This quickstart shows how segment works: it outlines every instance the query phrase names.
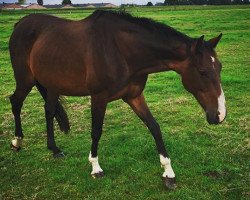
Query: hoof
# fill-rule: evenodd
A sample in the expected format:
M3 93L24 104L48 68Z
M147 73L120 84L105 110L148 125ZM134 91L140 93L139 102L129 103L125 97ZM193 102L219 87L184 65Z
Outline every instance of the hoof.
M12 150L17 152L21 150L21 147L18 147L14 146L11 142L11 146L10 144Z
M65 154L62 152L56 152L58 153L54 153L53 156L55 158L60 158L65 157Z
M176 184L176 179L174 178L163 177L164 185L165 185L167 189L173 190L176 189L177 185Z
M91 174L94 179L99 178L100 178L104 177L104 172L103 171L93 174Z

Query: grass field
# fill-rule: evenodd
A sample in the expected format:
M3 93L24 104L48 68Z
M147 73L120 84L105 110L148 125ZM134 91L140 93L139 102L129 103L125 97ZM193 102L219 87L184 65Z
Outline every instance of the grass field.
M26 100L22 112L23 128L25 136L23 149L18 153L11 151L9 146L14 132L14 122L8 97L13 93L15 86L8 50L8 40L15 24L19 19L32 11L0 12L0 199L151 199L250 199L249 153L250 141L249 137L250 129L250 61L249 57L250 39L250 6L202 7L144 8L134 8L129 10L133 15L148 17L167 24L193 37L198 37L205 34L207 40L223 32L223 37L217 48L218 55L223 64L222 83L227 102L228 114L226 121L222 124L217 126L208 125L203 112L194 98L184 90L178 75L173 72L168 72L150 75L149 81L145 90L145 95L152 112L160 125L163 133L164 140L171 156L173 167L177 176L178 188L174 191L166 191L161 180L162 171L153 139L146 128L127 105L120 101L110 103L105 117L104 132L100 142L99 155L100 163L106 175L103 179L92 179L90 175L91 168L87 159L90 149L90 104L89 97L67 97L65 101L71 125L71 132L67 135L62 134L56 126L56 141L67 156L62 159L53 159L46 147L45 119L43 108L44 103L37 91L33 89ZM83 18L91 14L94 10L69 10L61 12L54 10L40 11L75 20Z

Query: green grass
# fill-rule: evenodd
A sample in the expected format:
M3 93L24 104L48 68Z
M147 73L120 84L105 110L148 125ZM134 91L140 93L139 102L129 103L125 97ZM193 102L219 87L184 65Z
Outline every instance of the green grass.
M180 77L173 72L168 72L150 75L145 91L145 95L151 110L161 127L166 145L171 156L173 167L177 176L178 188L174 191L166 191L160 178L163 171L160 167L159 158L156 151L154 142L149 132L127 105L120 101L110 103L105 117L104 132L100 142L99 155L100 163L106 174L105 178L96 180L92 179L90 175L91 168L87 159L91 144L90 135L90 104L89 97L66 97L66 104L67 110L71 124L71 132L67 135L62 134L56 125L56 140L67 156L63 159L53 159L46 147L46 136L43 102L36 89L32 90L25 102L22 112L23 128L25 136L23 149L18 153L11 151L9 146L14 132L14 122L8 97L14 92L15 84L8 51L8 40L15 24L20 18L33 11L0 12L0 199L144 199L250 199L249 153L250 141L249 137L250 107L250 61L249 57L250 35L250 6L211 6L203 7L194 7L134 8L127 10L137 16L148 17L167 24L193 37L198 37L205 34L207 39L214 37L222 32L224 35L216 50L223 64L222 81L227 103L228 113L227 119L223 124L216 126L207 125L203 112L193 97L185 91L180 81ZM44 12L71 19L81 19L91 14L94 10L69 10L61 12L57 10L37 11Z

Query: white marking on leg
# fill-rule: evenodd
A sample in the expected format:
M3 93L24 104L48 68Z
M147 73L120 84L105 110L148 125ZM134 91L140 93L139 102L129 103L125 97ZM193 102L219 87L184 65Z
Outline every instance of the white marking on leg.
M12 140L12 145L17 148L21 147L22 145L22 137L14 137L16 138Z
M171 160L168 158L161 155L160 154L160 159L161 165L164 169L163 177L174 178L175 176L175 174L171 166Z
M226 115L226 112L225 99L224 93L221 86L220 85L221 91L221 93L219 97L218 98L218 108L219 116L218 114L219 120L219 122L222 122L224 119Z
M90 151L89 157L89 161L92 165L92 170L91 175L93 175L98 173L103 172L103 171L100 166L98 160L98 156L96 157L92 157L92 155Z

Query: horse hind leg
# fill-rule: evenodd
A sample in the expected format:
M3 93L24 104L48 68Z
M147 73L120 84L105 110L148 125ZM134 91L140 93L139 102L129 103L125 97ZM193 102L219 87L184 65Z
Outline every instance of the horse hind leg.
M17 81L17 87L15 91L11 97L10 96L10 100L12 107L12 112L14 116L15 120L15 138L11 141L11 146L13 150L18 151L21 149L23 137L24 137L22 129L21 120L21 109L23 105L23 102L35 84L33 80L31 78L31 81L25 81L23 85L20 84L20 81ZM56 145L54 139L53 119L57 110L58 110L58 95L57 97L49 95L46 98L45 108L47 127L47 132L48 138L47 140L48 148L53 151L54 158L55 157L61 157L65 155L56 147Z
M55 94L52 92L48 91L47 94L47 96L44 108L45 108L45 112L47 131L47 148L53 152L53 157L55 158L60 157L64 157L64 153L56 146L56 143L54 137L54 124L53 120L55 116L58 104L57 102L58 102L59 95Z
M19 50L16 48L12 48L10 44L10 53L12 65L16 82L16 89L13 94L10 98L10 100L12 107L12 112L14 116L15 124L15 139L11 142L12 149L16 150L20 150L21 148L23 136L21 121L21 117L20 116L23 103L25 99L31 90L34 85L34 77L30 70L28 65L26 62L26 57L23 53L19 53L20 51L24 49Z
M65 133L68 133L70 129L70 126L67 114L63 107L59 101L57 101L57 104L55 113L55 117L58 123L60 130ZM45 88L38 82L36 82L36 86L38 90L42 96L45 101L46 101L47 97L47 92L46 88Z
M10 100L12 107L12 112L14 116L15 122L15 139L12 140L11 145L12 149L18 151L21 149L23 136L21 121L20 113L21 115L21 110L23 103L23 102L31 90L32 89L32 85L30 85L30 86L24 89L19 89L18 87L10 98Z

